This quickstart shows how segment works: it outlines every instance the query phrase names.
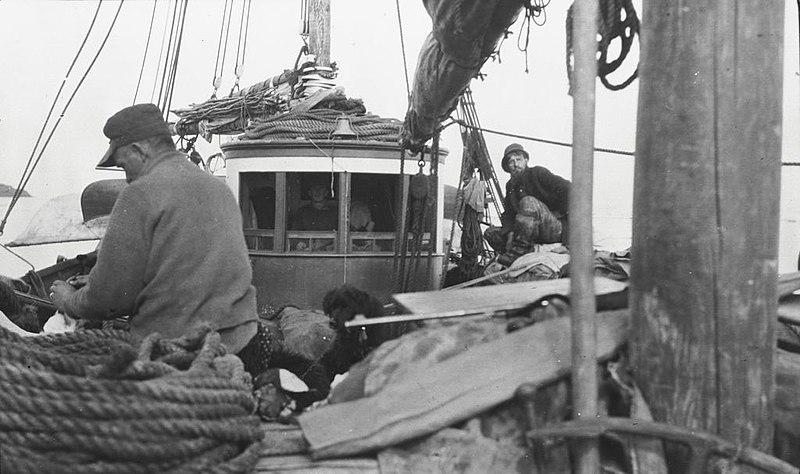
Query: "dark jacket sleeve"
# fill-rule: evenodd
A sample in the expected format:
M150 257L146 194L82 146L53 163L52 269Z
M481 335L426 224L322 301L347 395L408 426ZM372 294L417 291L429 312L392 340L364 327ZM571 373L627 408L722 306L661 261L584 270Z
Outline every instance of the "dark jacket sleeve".
M554 213L560 218L567 215L569 211L569 195L571 186L571 182L560 176L553 173L546 168L540 166L536 166L525 171L523 178L524 182L525 194L533 196L543 202Z

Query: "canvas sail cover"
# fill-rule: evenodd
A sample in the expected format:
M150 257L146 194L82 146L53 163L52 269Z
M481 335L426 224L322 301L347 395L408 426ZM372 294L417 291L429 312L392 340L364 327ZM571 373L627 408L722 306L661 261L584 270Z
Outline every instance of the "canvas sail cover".
M46 202L34 215L25 230L7 245L11 247L82 241L101 239L105 233L108 222L108 216L98 216L84 222L80 204L80 194L61 195Z
M438 124L445 120L456 106L459 96L497 46L505 31L515 21L524 4L518 0L422 0L433 22L433 28L420 49L409 109L406 115L401 136L402 147L418 152L433 135Z

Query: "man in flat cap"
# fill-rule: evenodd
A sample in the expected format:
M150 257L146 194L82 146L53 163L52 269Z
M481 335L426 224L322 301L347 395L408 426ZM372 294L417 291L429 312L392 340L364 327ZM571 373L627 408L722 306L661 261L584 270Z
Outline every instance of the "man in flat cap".
M534 244L562 243L567 244L567 218L570 186L571 182L541 166L528 167L529 154L520 144L514 143L506 147L501 163L503 170L512 175L506 186L506 195L504 199L504 213L500 216L501 226L491 226L483 233L487 243L499 254L498 262L509 267L517 258L533 249Z
M139 342L150 333L157 332L167 338L181 337L199 325L206 324L219 333L229 352L238 354L252 341L257 344L257 316L255 290L251 283L251 269L243 233L241 213L232 193L224 183L191 163L184 154L177 151L169 129L158 107L152 104L138 104L119 111L106 122L103 132L110 140L110 146L97 167L123 167L128 184L119 195L112 211L106 233L99 248L97 262L91 271L85 286L77 289L64 281L56 281L51 288L53 302L60 310L70 316L90 320L109 320L127 314L134 342Z

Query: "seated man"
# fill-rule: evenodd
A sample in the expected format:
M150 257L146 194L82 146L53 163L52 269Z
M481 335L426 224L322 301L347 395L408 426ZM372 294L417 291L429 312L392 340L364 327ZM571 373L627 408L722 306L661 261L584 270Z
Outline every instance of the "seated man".
M515 143L506 147L502 161L502 168L512 176L506 185L506 195L504 201L504 212L500 217L502 226L490 226L484 233L485 240L499 255L498 262L509 267L519 256L531 251L534 244L567 243L567 222L570 182L541 166L528 167L529 155L521 145Z
M107 230L98 251L97 260L86 280L79 285L57 280L51 286L51 300L60 311L74 318L101 321L129 315L131 335L136 344L155 331L168 339L187 335L195 327L206 325L220 334L222 341L231 353L238 353L252 342L257 343L256 295L243 232L241 212L231 191L223 182L191 163L186 156L176 150L169 127L155 104L139 104L123 109L108 119L103 130L110 143L108 150L97 166L123 168L129 184L121 191L111 212Z
M318 183L313 185L309 191L311 202L299 208L296 212L293 218L289 230L310 231L335 231L338 227L338 210L335 206L330 206L327 201L328 195L328 187L323 183ZM312 239L310 249L305 242L300 242L295 246L295 250L333 250L334 238L328 239Z

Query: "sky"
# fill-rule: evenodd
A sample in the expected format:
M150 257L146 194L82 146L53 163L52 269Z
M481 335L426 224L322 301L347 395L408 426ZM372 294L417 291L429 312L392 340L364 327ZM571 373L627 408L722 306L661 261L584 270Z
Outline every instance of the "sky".
M90 23L97 1L0 0L0 56L4 72L0 77L0 139L4 145L0 157L0 182L15 186L30 155L56 93ZM107 117L133 102L153 4L150 0L127 0L105 48L62 119L26 189L35 196L53 196L73 191L96 179L109 177L116 173L92 169L108 144L101 131ZM531 73L525 73L525 54L518 49L519 21L501 51L501 63L486 63L484 81L475 81L473 91L481 123L487 128L567 142L571 141L571 100L566 93L564 26L566 4L554 2L548 9L545 26L532 26L528 58ZM396 4L393 0L332 0L331 58L340 66L339 82L350 97L362 97L369 111L387 117L403 118L407 107L401 43ZM299 35L300 1L253 0L242 85L254 84L291 67L302 44ZM223 0L194 0L190 1L172 107L182 107L205 100L211 95ZM598 108L609 111L598 115L598 145L628 150L634 149L636 83L627 90L613 94L598 93ZM420 1L402 0L401 13L407 65L412 82L419 49L432 24ZM95 28L55 110L57 116L100 43L119 3L105 0ZM150 101L158 49L168 2L161 0L137 102ZM241 2L237 0L220 93L229 91L233 83L238 14ZM534 156L553 156L555 171L569 176L570 150L529 144ZM461 141L454 127L445 134L443 145L453 152L448 178L457 177ZM499 156L510 138L488 136L490 150Z
M159 0L150 52L143 68L143 58L153 4L152 0L126 0L109 40L58 126L25 190L38 199L78 192L96 179L123 177L121 172L96 170L94 166L108 146L101 130L108 116L133 103L140 71L143 78L136 102L151 102L158 53L170 1ZM94 0L0 0L0 149L0 183L15 186L34 150L35 143L55 96L87 30L98 3ZM553 1L547 6L544 25L531 25L527 54L518 47L526 35L521 20L511 27L512 35L502 44L499 61L488 61L482 71L486 77L471 84L478 115L483 128L568 143L572 141L572 107L565 67L565 19L569 1ZM407 106L404 61L413 79L419 48L430 31L431 21L420 0L399 0L406 57L402 53L396 0L332 0L331 57L339 66L338 82L350 97L361 98L371 113L403 120ZM241 87L257 83L292 67L302 43L299 34L301 0L253 0ZM172 106L183 107L209 99L211 94L224 0L190 0ZM627 151L634 150L635 139L638 80L620 92L607 91L597 82L596 146ZM797 6L786 1L784 97L784 161L800 161L800 81L798 61ZM616 209L630 220L634 158L597 152L595 159L595 205ZM540 164L567 178L571 177L571 149L486 133L487 144L502 184L507 178L499 166L503 148L512 141L520 141L530 151L532 164ZM65 86L53 118L57 118L99 46L119 3L107 0L102 5L95 29ZM442 174L446 183L456 185L461 155L460 137L455 126L444 132L441 145L451 152ZM238 22L242 0L236 0L220 94L225 95L233 85ZM216 152L217 141L208 145L200 139L197 146L204 157ZM12 213L10 220L26 220L31 216ZM635 65L637 52L628 58Z

